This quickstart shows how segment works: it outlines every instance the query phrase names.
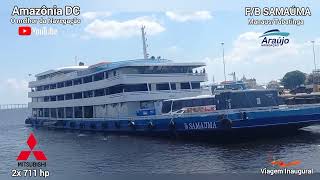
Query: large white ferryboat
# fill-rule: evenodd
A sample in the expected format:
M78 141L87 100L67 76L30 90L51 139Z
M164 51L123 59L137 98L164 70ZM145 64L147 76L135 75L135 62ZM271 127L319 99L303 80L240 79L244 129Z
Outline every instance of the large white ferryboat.
M131 117L137 116L141 113L159 114L161 101L165 99L179 98L203 94L209 92L200 88L200 83L206 81L207 77L205 73L194 73L193 69L205 66L203 63L176 63L169 60L161 59L140 59L117 62L105 62L90 66L82 66L66 67L47 71L36 75L37 80L29 83L29 87L33 90L28 94L32 101L29 106L32 110L32 116L51 119L66 119L70 118L74 119L91 118L108 118Z
M65 67L46 71L36 75L36 80L29 83L31 90L28 97L32 99L28 107L32 109L32 117L51 120L66 120L70 119L77 120L100 118L117 120L126 117L132 117L146 115L156 115L160 114L162 100L177 98L197 96L203 94L210 94L209 90L201 89L199 84L207 80L207 76L205 71L196 71L195 68L202 68L206 65L200 62L180 63L174 62L170 60L152 57L148 58L145 41L143 41L144 57L143 59L131 60L116 62L104 62L89 66L85 66L82 62L77 66ZM144 33L142 28L143 39L144 40Z
M32 116L26 119L26 124L43 127L124 133L128 133L152 135L206 137L223 133L218 139L230 135L243 135L249 132L258 133L264 132L273 133L277 130L295 130L307 126L320 123L320 104L296 105L287 105L280 102L277 91L271 90L247 90L224 92L212 95L210 89L202 89L200 84L208 80L204 63L194 62L177 63L167 59L148 57L144 35L144 28L142 28L144 58L117 62L104 62L89 66L80 63L79 66L67 67L47 71L36 75L36 80L29 83L30 90L29 97L33 100L28 104L32 112Z

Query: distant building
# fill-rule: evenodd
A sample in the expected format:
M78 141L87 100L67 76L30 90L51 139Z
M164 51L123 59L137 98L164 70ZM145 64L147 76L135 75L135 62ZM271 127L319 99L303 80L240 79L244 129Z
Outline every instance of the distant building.
M306 87L309 88L313 88L313 92L320 92L320 71L318 68L317 70L313 70L312 73L306 75Z
M243 78L240 80L243 81L248 89L264 89L262 88L264 87L257 85L256 79L254 78L247 79L244 75Z
M266 87L268 89L279 89L284 87L280 84L280 82L279 81L273 80L269 82Z

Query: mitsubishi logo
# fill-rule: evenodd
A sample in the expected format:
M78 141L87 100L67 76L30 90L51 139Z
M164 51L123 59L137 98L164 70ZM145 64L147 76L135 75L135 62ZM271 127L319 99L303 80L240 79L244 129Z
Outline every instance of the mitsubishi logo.
M34 150L35 145L36 147L37 141L33 133L31 133L27 141L28 147L29 145L30 150L22 150L17 158L18 161L23 161L28 160L29 157L31 153L32 152L36 159L36 160L40 160L44 161L48 159L47 158L44 153L43 151L39 150Z

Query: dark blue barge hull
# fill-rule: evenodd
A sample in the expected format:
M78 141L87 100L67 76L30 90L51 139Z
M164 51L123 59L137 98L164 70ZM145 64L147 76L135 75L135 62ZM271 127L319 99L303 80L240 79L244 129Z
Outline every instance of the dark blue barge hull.
M180 114L155 116L151 116L121 119L104 118L84 119L70 119L28 118L25 123L38 127L45 127L57 129L67 129L89 131L100 131L108 133L113 133L130 134L152 136L204 137L213 136L232 136L247 135L263 133L287 133L288 131L295 130L311 125L320 124L320 105L296 105L294 106L275 107L243 109L220 111L212 113Z

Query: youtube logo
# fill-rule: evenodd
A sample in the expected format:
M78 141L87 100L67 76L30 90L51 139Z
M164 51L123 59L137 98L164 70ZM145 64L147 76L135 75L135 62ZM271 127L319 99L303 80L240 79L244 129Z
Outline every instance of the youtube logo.
M31 35L31 27L27 26L20 26L18 29L18 34L22 36L27 36Z

